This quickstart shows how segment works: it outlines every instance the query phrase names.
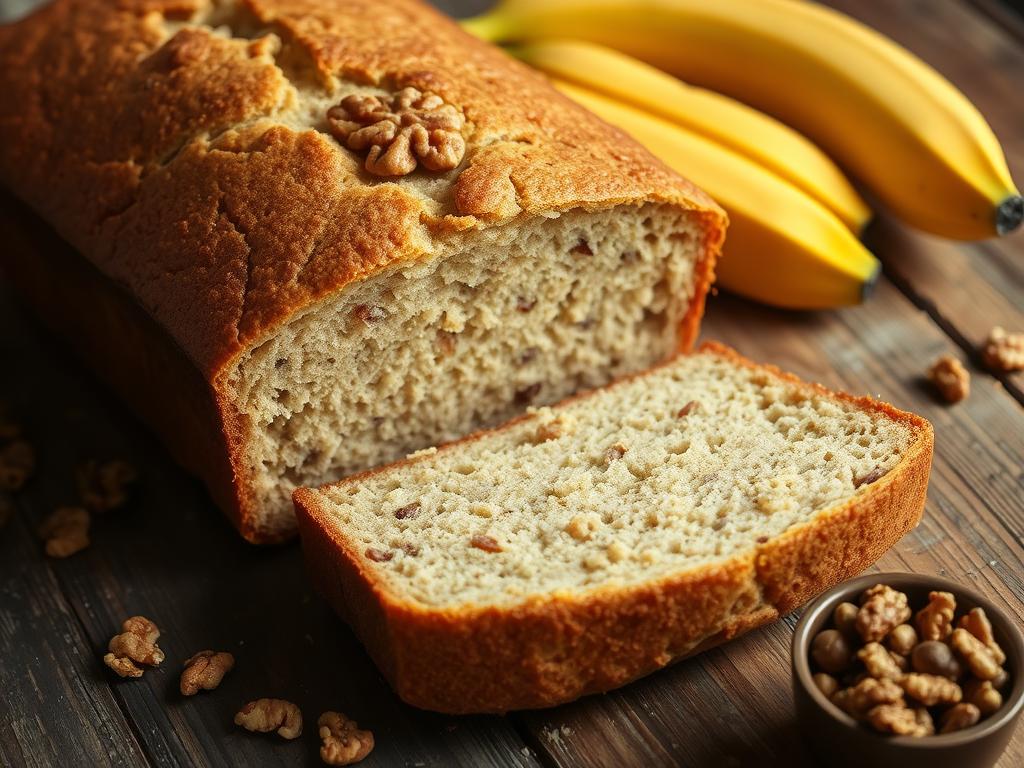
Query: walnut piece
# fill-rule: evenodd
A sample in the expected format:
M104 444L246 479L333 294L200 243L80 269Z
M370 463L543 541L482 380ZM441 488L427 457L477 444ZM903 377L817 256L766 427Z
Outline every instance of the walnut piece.
M919 637L922 641L945 640L951 634L956 605L955 598L951 593L943 591L931 591L929 595L929 603L916 614L915 621Z
M472 537L470 542L472 547L491 553L495 553L503 551L498 541L489 535L477 534Z
M900 704L882 704L871 709L867 714L867 720L874 729L881 732L914 737L922 737L934 734L934 725L931 717L927 710L923 708L910 709Z
M989 648L998 664L1002 665L1006 659L1005 654L994 638L992 626L983 608L976 607L960 618L959 627L965 629Z
M906 622L912 616L906 595L882 583L871 587L863 593L861 606L856 619L856 628L858 633L865 642L880 641L895 627Z
M30 444L23 440L15 439L0 448L0 490L13 491L21 490L31 475L35 465L35 456L34 451Z
M939 357L933 364L928 372L928 378L944 400L950 403L956 403L968 397L970 390L970 374L959 360L951 355L946 354Z
M878 642L870 642L857 651L857 655L870 676L877 679L887 679L897 681L901 678L903 673L899 665L893 658L888 650Z
M1002 696L990 680L983 681L971 678L963 687L963 700L977 707L980 713L987 716L1000 708L1002 704Z
M969 703L960 703L952 707L942 714L940 721L940 733L949 733L967 728L976 724L979 720L981 714L978 707Z
M319 735L323 742L320 751L321 760L326 764L336 766L348 765L362 761L374 749L374 738L372 732L358 729L358 724L340 712L329 711L322 714L318 719Z
M880 680L870 677L866 677L853 686L839 691L832 699L833 703L855 718L863 717L866 712L877 705L899 703L902 707L903 699L903 691L899 685L888 679Z
M125 620L122 625L122 632L111 639L108 645L108 653L103 657L104 663L122 677L140 678L144 672L139 665L158 666L164 659L164 652L155 644L161 633L153 622L142 616L134 616Z
M42 524L37 531L44 542L44 550L48 556L56 558L66 558L88 547L90 543L89 535L90 517L88 510L80 507L63 507L55 510Z
M233 668L235 661L233 655L227 652L217 652L210 650L203 650L195 654L185 662L185 668L180 677L180 691L183 696L193 696L200 690L213 690L219 685L226 674Z
M392 560L394 556L394 551L390 550L384 550L373 547L369 547L364 552L365 556L372 561L377 562L386 562Z
M278 735L286 739L295 739L302 734L302 715L297 705L285 700L270 698L261 698L247 703L234 717L234 723L250 731L257 732L267 732L276 731Z
M907 695L928 707L944 704L954 704L960 701L962 697L962 691L959 685L950 679L941 676L921 673L910 673L902 677L899 682Z
M986 366L992 370L1006 372L1024 370L1024 333L1007 333L1002 327L994 327L989 334L982 351L982 356Z
M415 518L421 510L420 502L416 501L403 506L395 510L394 513L395 518L400 520L411 519Z
M606 465L623 458L629 447L621 442L617 442L605 450L604 457Z
M465 122L462 114L435 94L408 87L388 97L359 94L350 94L327 112L329 130L340 143L357 152L367 151L364 167L372 174L384 177L404 176L415 170L418 164L432 171L444 171L456 168L464 156L466 145L462 132Z
M963 628L958 628L953 631L951 638L951 645L964 661L973 675L981 680L992 680L998 676L1001 666L992 650L967 630Z
M676 414L678 418L685 418L699 406L699 402L691 400L686 403Z
M91 460L77 468L76 475L79 496L84 506L95 512L105 512L121 507L126 502L130 486L137 480L137 472L129 463L117 459L101 463Z

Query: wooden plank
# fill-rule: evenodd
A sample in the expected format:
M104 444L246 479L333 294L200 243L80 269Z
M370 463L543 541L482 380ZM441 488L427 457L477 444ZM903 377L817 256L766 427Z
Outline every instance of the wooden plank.
M983 0L987 14L963 2L927 2L875 0L829 0L828 4L861 19L925 59L965 93L985 116L1003 145L1011 171L1018 184L1024 184L1024 103L1020 91L1020 73L1024 71L1024 38L1019 38L1024 23L1004 8L1002 24L995 22L996 4ZM973 354L995 325L1024 331L1024 228L1004 238L975 243L954 243L914 232L889 221L881 221L865 237L869 246L883 257L886 271L913 300L937 319L969 354ZM1024 403L1024 372L1001 377L1013 395ZM1015 19L1013 26L1006 26L1007 19Z
M915 309L890 283L883 281L873 299L863 307L822 315L774 312L725 296L712 299L703 337L725 340L744 353L832 386L879 396L930 418L936 428L936 454L925 520L878 563L884 569L940 574L978 587L1024 622L1024 510L1019 499L1024 459L1024 410L990 379L978 373L970 399L954 408L938 403L920 379L930 359L954 345L925 314ZM794 721L790 688L789 645L795 615L782 622L649 677L612 694L591 697L564 707L521 715L524 723L559 765L617 766L639 760L646 765L810 764ZM1024 732L1017 733L1000 766L1024 765Z
M35 632L48 655L1 666L0 677L16 697L55 697L47 709L27 702L20 710L24 733L39 732L74 743L93 732L93 721L68 722L58 698L65 687L126 712L148 757L159 765L289 765L319 762L315 720L326 709L339 709L376 733L377 748L364 765L538 766L510 721L502 717L452 718L415 710L399 702L350 632L309 587L297 544L262 550L242 542L195 480L173 465L159 444L75 362L64 359L60 345L11 308L10 296L0 294L4 339L19 339L18 345L4 344L5 360L20 376L0 381L0 399L53 405L31 409L31 427L43 454L37 481L24 493L25 525L34 525L54 506L74 498L73 467L86 458L128 457L144 474L138 492L128 508L95 519L91 548L67 560L49 563L57 577L37 578L18 588L23 597L0 614L13 629L0 628L0 654L22 660ZM104 647L126 616L147 615L161 627L165 663L139 680L118 680L100 662ZM303 708L307 733L294 742L246 733L232 724L233 715L247 700L264 696L292 699ZM234 652L238 664L218 690L185 699L176 691L182 660L205 647ZM40 561L37 543L12 550L2 566L16 574L25 562ZM19 673L28 662L53 669L36 684ZM133 737L123 724L108 749L130 750ZM1 748L15 750L22 742L7 726L0 730ZM32 607L66 603L74 615L62 614L75 631L62 627L60 611ZM67 682L61 674L64 668L78 673ZM39 614L35 624L24 623L27 616Z

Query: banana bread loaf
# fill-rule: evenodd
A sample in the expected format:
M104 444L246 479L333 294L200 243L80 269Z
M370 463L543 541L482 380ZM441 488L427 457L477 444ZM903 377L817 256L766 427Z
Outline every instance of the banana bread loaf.
M452 438L661 360L692 343L726 222L720 208L626 137L555 93L542 79L416 0L58 0L0 33L0 181L71 244L7 249L8 270L26 297L156 429L179 460L199 474L248 540L277 541L295 532L290 493ZM25 228L22 214L7 214L12 227Z

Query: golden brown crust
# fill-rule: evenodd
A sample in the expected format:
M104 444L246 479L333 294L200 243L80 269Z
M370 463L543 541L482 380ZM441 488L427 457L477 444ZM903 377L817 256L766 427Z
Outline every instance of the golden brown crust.
M399 695L413 705L451 713L494 712L556 705L589 693L611 689L775 619L836 583L866 568L918 522L923 509L932 450L932 430L928 421L870 399L832 393L819 385L804 383L772 367L755 365L722 345L711 343L701 349L901 422L912 429L916 440L897 466L879 480L862 488L848 503L819 513L813 520L730 560L627 588L602 588L571 599L564 596L536 598L514 607L429 610L396 598L377 579L357 549L343 537L316 492L300 488L294 496L308 570L319 588L352 625ZM451 450L464 442L481 438L481 433L438 449Z
M0 32L0 173L0 177L104 273L127 288L212 382L248 349L305 306L397 261L426 257L461 231L543 212L657 201L707 213L711 245L720 241L725 217L713 202L620 133L553 91L542 78L416 0L241 0L232 12L211 19L205 0L60 0ZM299 115L295 106L305 96L328 97L345 83L394 89L409 86L436 93L463 112L470 126L464 167L444 176L452 203L441 204L406 179L380 184L362 171L360 159L341 146L312 118ZM227 25L228 35L213 33L213 23Z

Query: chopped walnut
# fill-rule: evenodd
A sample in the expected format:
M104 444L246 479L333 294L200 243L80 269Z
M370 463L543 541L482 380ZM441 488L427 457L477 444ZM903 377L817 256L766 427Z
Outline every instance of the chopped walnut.
M940 733L950 733L973 726L979 721L981 714L978 707L970 703L959 703L944 712L940 719Z
M578 240L577 244L570 249L570 254L581 256L593 256L593 251L589 244L586 240L582 238Z
M411 519L415 518L421 512L421 504L417 501L406 505L399 508L394 511L395 518L400 520Z
M108 653L103 657L104 663L122 677L140 678L144 672L139 665L158 666L164 659L164 653L156 644L161 632L153 622L142 616L134 616L125 620L122 625L122 632L111 639L108 645Z
M914 737L923 737L934 734L934 725L930 715L926 709L922 708L911 709L901 704L882 704L871 709L867 714L867 720L874 729L881 732Z
M540 382L536 382L526 387L515 391L514 399L517 404L522 405L528 404L534 400L540 392L542 385Z
M596 513L581 513L574 516L565 527L565 531L575 539L582 541L589 539L593 533L601 526L601 519Z
M698 405L700 404L696 401L691 400L684 405L677 413L677 418L684 418L690 414Z
M462 114L435 94L408 87L388 97L352 93L327 112L329 130L339 142L356 151L368 150L365 162L365 169L374 175L388 177L403 176L415 170L418 164L432 171L442 171L456 168L464 156L466 145L462 132L465 120Z
M48 556L58 558L66 558L88 547L90 543L89 535L90 517L88 510L80 507L62 507L54 511L39 527L38 534L45 540L44 549Z
M516 307L517 311L524 313L530 312L537 303L535 299L529 299L521 296L517 298Z
M1001 694L994 685L992 681L986 680L982 681L972 678L963 685L963 700L977 707L981 714L987 716L1000 708L1003 700Z
M365 556L369 559L375 562L387 562L394 558L394 552L390 550L384 550L372 547L370 547L365 550Z
M936 675L917 673L910 673L902 677L899 682L906 694L924 705L929 707L941 704L953 704L959 702L962 697L962 691L959 685L948 678Z
M412 557L417 557L420 553L420 548L412 543L406 542L401 544L401 548L407 556Z
M916 614L915 621L919 637L922 641L937 640L944 640L951 634L956 605L954 596L950 592L940 591L931 591L929 595L929 603Z
M358 724L341 713L329 711L322 714L318 720L319 734L323 742L320 752L321 759L325 764L337 766L349 765L363 760L374 748L374 738L372 732L358 729Z
M180 691L183 696L193 696L200 690L212 690L218 687L225 675L233 668L235 661L233 655L227 652L217 652L210 650L204 650L195 654L185 662L185 668L180 677Z
M387 317L386 311L382 307L359 304L354 307L352 311L354 316L368 326L370 326L383 320Z
M958 628L953 631L951 638L951 644L954 649L962 658L973 675L981 680L993 680L999 674L1001 666L992 650L967 630L962 628Z
M137 478L136 470L127 462L120 460L112 460L101 464L92 460L78 467L76 474L79 495L84 506L95 512L103 512L121 507L127 499L129 487Z
M628 447L621 442L617 442L604 451L605 464L609 464L622 458L628 449Z
M532 443L538 444L559 438L572 432L576 420L568 414L553 414L542 408L536 430L532 437Z
M863 664L869 675L874 678L879 679L899 680L902 676L902 671L898 663L894 661L889 651L878 642L870 642L857 651L857 656Z
M883 584L877 584L864 592L863 601L857 616L856 625L857 632L865 642L880 641L895 627L906 622L910 618L911 612L906 595Z
M489 535L477 534L472 537L470 542L472 547L491 553L495 553L503 551L498 541Z
M995 371L1006 372L1024 370L1024 333L1007 333L1002 327L995 327L991 331L982 351L983 360L988 368Z
M950 403L956 403L968 397L970 389L970 374L958 359L948 354L939 357L928 371L928 378L944 400Z
M903 699L903 691L900 686L891 680L886 679L880 680L867 676L851 687L841 690L833 696L832 700L834 704L854 717L861 717L871 708L881 704L889 704L898 703L902 705Z
M976 607L960 618L959 627L965 629L987 646L992 653L997 663L1001 665L1005 662L1006 657L1004 652L995 640L991 624L983 608Z
M878 467L876 467L863 476L854 479L854 485L855 489L874 483L886 474L886 471Z
M35 465L35 456L34 451L28 442L16 439L0 448L0 490L15 491L20 490L25 484L31 475Z
M275 731L285 739L294 739L301 735L302 729L302 717L301 712L295 704L285 700L269 698L262 698L247 703L234 717L234 722L247 730L257 732L268 732Z

